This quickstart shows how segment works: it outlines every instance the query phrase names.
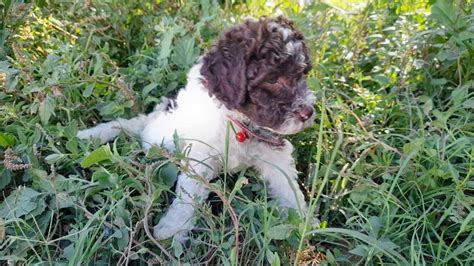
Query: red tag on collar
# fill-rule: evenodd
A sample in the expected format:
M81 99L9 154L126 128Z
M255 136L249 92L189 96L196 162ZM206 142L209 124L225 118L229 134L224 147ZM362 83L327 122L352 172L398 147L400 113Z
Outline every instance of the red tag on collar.
M242 143L242 142L246 141L249 137L248 133L244 130L243 130L239 132L237 132L235 136L237 141Z

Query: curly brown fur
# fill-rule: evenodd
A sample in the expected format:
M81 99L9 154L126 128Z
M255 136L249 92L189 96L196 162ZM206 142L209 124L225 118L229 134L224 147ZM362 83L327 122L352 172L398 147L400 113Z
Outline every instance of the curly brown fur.
M210 93L218 99L230 110L236 110L244 114L252 121L260 126L275 128L283 124L290 113L298 111L301 106L297 106L297 99L303 97L308 90L304 76L312 68L307 48L301 33L295 29L292 22L283 17L272 18L262 18L258 20L249 20L226 31L204 57L201 72L202 76L206 78L205 84Z

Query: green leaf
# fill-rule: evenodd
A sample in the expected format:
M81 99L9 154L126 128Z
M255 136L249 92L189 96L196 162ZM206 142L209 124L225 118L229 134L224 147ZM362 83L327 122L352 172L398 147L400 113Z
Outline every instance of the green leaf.
M228 199L230 203L234 198L236 193L241 190L245 182L246 184L248 183L248 179L245 176L246 171L245 170L241 172Z
M187 38L183 38L178 41L174 49L173 55L172 59L175 64L181 67L186 68L192 64L198 56L199 50L195 47L195 43L194 38L188 37Z
M431 17L437 21L442 25L448 27L452 29L457 29L463 27L466 23L465 18L461 16L461 9L451 0L439 0L431 7Z
M92 181L97 182L98 182L101 187L104 188L109 188L114 186L117 185L118 179L118 177L116 173L111 173L105 169L101 169L94 172L92 176Z
M92 83L87 83L86 87L82 94L84 97L88 97L92 95L94 89L96 84L95 82L90 82Z
M69 259L73 257L75 253L75 247L74 243L71 243L71 244L64 248L63 252L63 256L67 259Z
M174 26L169 30L165 32L161 43L161 47L160 52L159 59L164 59L168 58L171 53L172 42L175 35L179 32L181 27L179 26Z
M82 161L80 165L85 168L89 167L94 164L101 162L105 160L110 160L113 156L113 155L110 149L110 147L107 143L107 145L104 145L99 148L95 150L90 154Z
M35 3L38 7L43 8L47 6L46 0L36 0Z
M4 189L11 181L11 171L9 171L3 168L0 168L0 190Z
M71 139L75 138L76 135L78 130L77 128L77 124L74 120L74 122L70 122L67 126L64 127L64 134L67 139Z
M37 229L44 234L48 228L51 224L53 216L53 212L49 210L45 211L36 217L35 218L37 222L38 226Z
M474 98L472 98L468 99L465 103L464 101L463 107L469 109L474 109Z
M121 250L128 246L129 242L129 234L126 228L122 228L116 231L115 230L114 237L118 238L117 239L118 249ZM119 236L121 237L118 237Z
M177 88L178 84L177 82L173 81L174 82L170 82L164 92L167 94L173 91Z
M94 71L94 75L99 75L103 73L103 67L104 63L102 57L100 53L95 53L95 58Z
M329 9L333 7L329 3L333 4L331 3L333 2L327 1L327 3L320 1L316 1L312 3L310 7L311 7L311 11L315 14L318 12L324 12ZM342 1L338 3L343 3Z
M65 208L69 208L74 206L74 202L78 199L75 198L77 197L71 196L63 192L59 192L57 193L56 194L55 200L56 202L56 207L59 209Z
M165 184L171 187L176 182L178 174L178 170L179 171L176 165L172 163L167 163L161 167L159 173L159 179L164 181Z
M463 31L459 33L458 37L460 41L469 40L474 39L474 32L467 31Z
M125 228L129 227L131 222L130 217L131 219L131 215L128 209L127 208L125 200L122 200L117 204L116 209L116 215L115 220L116 218L115 224Z
M133 178L125 178L122 183L122 185L127 187L134 188L141 192L145 191L145 187L144 189L143 184L136 179L132 177Z
M176 258L179 258L183 253L183 247L181 243L179 242L181 241L173 241L173 245L172 243L173 248L173 252Z
M63 158L66 157L64 154L51 154L47 156L46 155L45 160L49 163L47 164L52 164L57 162Z
M35 188L45 191L49 191L54 189L54 188L49 178L48 179L48 174L46 171L39 169L32 169L32 174L33 184Z
M430 113L433 108L434 105L433 104L432 100L428 98L424 104L423 105L423 113L427 116L429 116Z
M234 246L231 251L230 258L231 263L232 261L232 265L236 265L237 263L236 249Z
M142 97L145 98L149 95L150 92L158 86L158 84L153 82L149 84L143 88L142 93Z
M336 259L335 257L329 249L327 250L326 251L326 261L331 265L336 265Z
M447 83L447 79L443 78L439 79L431 79L431 85L438 86L445 85Z
M460 52L458 48L457 47L453 47L446 50L442 50L435 56L441 61L447 61L445 60L452 61L457 60L460 56Z
M55 107L56 103L54 99L48 95L39 105L39 114L42 124L48 124L50 118L54 112Z
M466 100L468 96L468 87L466 86L461 86L461 87L454 89L451 93L451 100L453 104L453 106L457 107L462 105Z
M349 253L362 257L367 257L369 253L368 252L368 247L365 245L359 245L355 247L357 248L355 248L351 250L349 250Z
M273 252L267 249L266 254L266 258L269 263L273 266L277 266L281 265L280 259L278 253L274 252Z
M7 148L13 146L15 143L15 137L13 135L6 133L4 133L0 132L0 147L5 148Z
M202 14L203 18L205 18L209 17L210 9L211 3L210 5L210 0L201 0L200 3L201 1L201 6Z
M424 141L420 138L416 138L411 141L411 142L404 144L403 149L404 154L417 153L418 153L423 146Z
M380 86L385 86L389 84L390 82L389 78L385 77L387 76L381 75L375 75L374 77L373 75L373 80L377 82Z
M368 221L368 227L369 225L368 231L371 231L373 236L376 237L378 236L380 230L383 226L383 222L381 218L376 216L371 216Z
M115 102L110 102L99 106L100 115L104 117L109 116L117 112L120 108L120 106Z
M292 232L295 228L295 226L290 224L282 224L273 227L269 229L267 233L269 238L271 239L282 240L288 238L291 234Z
M18 218L34 211L39 207L38 203L43 201L39 199L42 194L28 187L20 187L11 193L0 206L0 217L5 219L9 219Z

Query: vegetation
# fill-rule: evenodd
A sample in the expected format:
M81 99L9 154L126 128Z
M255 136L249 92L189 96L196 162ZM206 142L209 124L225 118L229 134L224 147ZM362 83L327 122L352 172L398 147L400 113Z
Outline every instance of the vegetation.
M0 263L78 265L169 263L244 265L331 264L474 265L474 144L474 18L469 1L434 0L406 1L373 0L350 9L346 1L309 1L304 5L288 2L252 0L218 2L214 0L180 1L28 1L2 0L0 8ZM155 242L147 231L149 226L156 224L173 197L172 188L184 154L168 155L157 149L144 152L136 139L123 134L114 142L102 146L96 141L79 141L75 136L77 130L104 121L150 111L162 95L173 95L185 82L186 72L200 54L208 48L219 31L248 16L272 15L276 13L288 15L302 30L311 49L314 68L309 75L309 84L318 96L318 119L313 127L293 137L301 178L310 189L310 208L321 221L321 228L310 228L308 220L302 220L292 213L283 219L274 202L265 195L265 186L250 169L232 177L215 181L210 186L216 195L199 208L196 229L188 246L172 240ZM236 212L237 221L231 219L231 212Z

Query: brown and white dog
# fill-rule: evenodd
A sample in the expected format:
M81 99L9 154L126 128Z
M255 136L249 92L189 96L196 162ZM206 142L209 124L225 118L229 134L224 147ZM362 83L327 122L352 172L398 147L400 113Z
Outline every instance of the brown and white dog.
M189 70L187 86L179 92L174 105L163 103L151 113L128 120L122 119L102 124L79 132L78 138L100 138L102 142L110 141L122 131L132 133L140 137L146 149L154 145L162 146L170 151L175 151L174 133L179 136L178 148L190 147L189 158L191 172L180 172L176 188L176 198L154 229L155 238L162 239L174 236L181 240L185 238L194 225L193 216L196 203L204 201L208 197L209 191L196 175L211 181L223 170L226 144L226 134L229 123L239 132L231 132L236 137L229 140L227 163L227 171L232 172L245 167L252 167L258 171L267 185L270 195L276 199L281 207L298 209L301 215L305 215L307 207L297 181L297 173L292 155L293 146L281 136L297 133L312 124L314 113L314 97L306 83L305 75L312 68L306 45L300 32L294 28L292 22L282 17L246 21L242 24L232 27L223 33L212 48Z

